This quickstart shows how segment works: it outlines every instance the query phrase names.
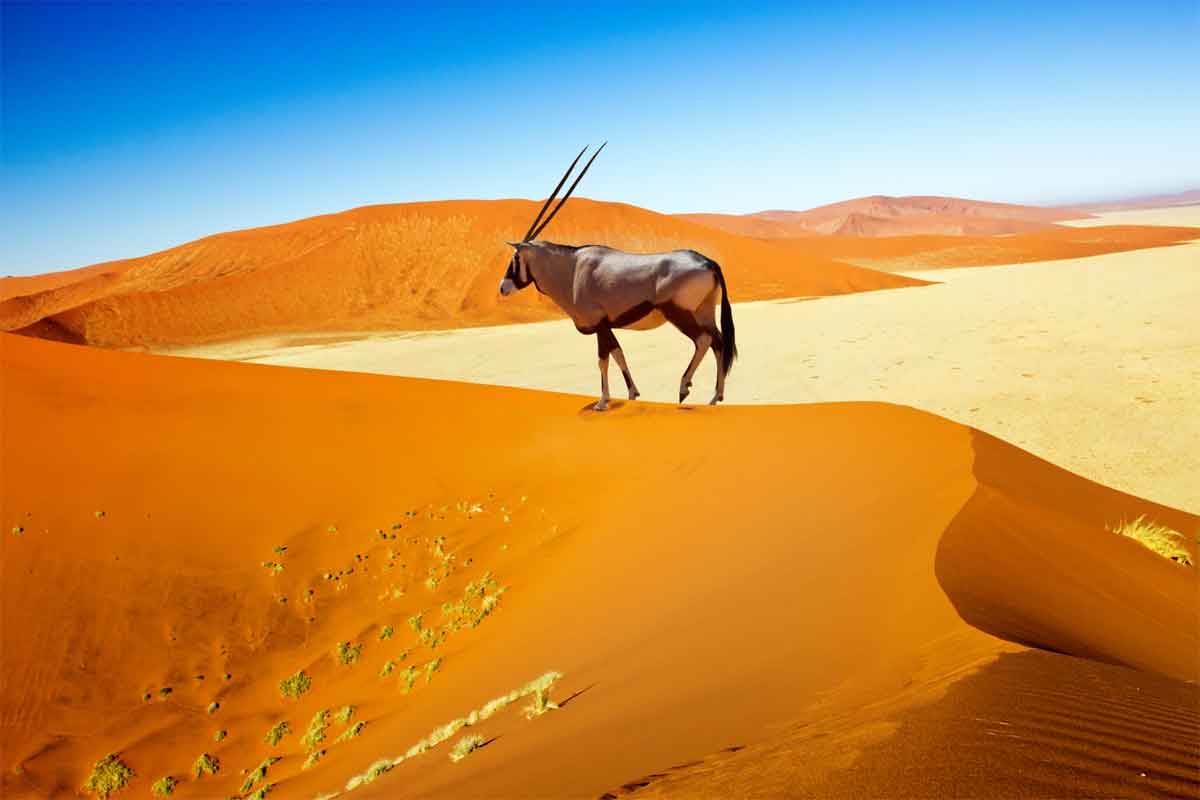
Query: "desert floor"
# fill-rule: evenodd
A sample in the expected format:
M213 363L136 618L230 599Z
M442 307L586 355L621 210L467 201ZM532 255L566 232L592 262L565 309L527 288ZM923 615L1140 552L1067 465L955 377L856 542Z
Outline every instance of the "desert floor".
M813 299L739 303L734 311L741 357L730 377L726 395L730 403L747 404L876 400L915 406L989 432L1079 474L1118 489L1183 509L1200 511L1200 452L1193 445L1200 437L1200 338L1193 309L1200 308L1200 241L1181 245L1031 264L909 273L941 282L937 285ZM599 392L593 341L578 335L567 320L442 332L281 336L157 352L273 364L456 380L593 395ZM644 400L672 401L692 347L675 329L666 326L647 332L624 331L619 335ZM1108 213L1078 224L1146 224L1200 226L1200 206ZM698 372L690 402L706 402L710 397L715 368L710 357ZM620 372L613 366L611 377L615 397L624 393Z

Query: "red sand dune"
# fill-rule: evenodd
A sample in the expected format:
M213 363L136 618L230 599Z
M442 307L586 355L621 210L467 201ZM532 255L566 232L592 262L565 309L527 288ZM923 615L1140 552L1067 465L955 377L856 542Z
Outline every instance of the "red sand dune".
M107 346L193 343L285 331L448 328L552 318L561 314L550 302L529 291L500 303L497 288L511 253L504 241L519 238L541 205L527 200L434 202L365 207L276 226L219 234L151 255L93 267L67 275L6 279L0 285L0 329ZM696 248L724 265L735 301L783 297L825 295L922 284L917 280L884 274L727 233L635 207L574 198L546 231L552 240L572 244L597 242L636 251Z
M1091 216L1075 209L1047 208L932 196L893 197L876 195L826 205L804 211L771 210L746 215L691 214L680 217L736 234L768 239L791 238L820 234L862 237L883 237L925 234L952 235L985 235L1008 234L1051 227L1056 221Z
M1110 523L1142 514L1185 533L1194 555L1200 518L1097 486L972 429L909 408L869 403L714 408L625 403L604 416L583 411L590 398L452 383L148 356L0 335L3 381L3 625L0 631L0 794L14 798L73 795L97 760L113 752L136 773L119 797L145 797L153 780L172 774L178 798L238 795L247 771L271 755L272 796L307 798L340 789L379 758L397 756L436 728L553 669L564 673L550 695L562 708L528 720L513 706L467 729L490 742L458 764L447 759L450 740L381 774L350 797L593 797L662 792L666 796L1115 796L1189 795L1200 791L1200 693L1197 689L1197 573L1105 530ZM506 591L479 627L452 628L456 602L489 571ZM352 704L359 736L337 742L347 726L331 721L314 768L300 739L317 711ZM312 688L297 700L281 697L279 681L303 668ZM220 761L218 774L193 779L190 767L203 752ZM342 665L333 654L339 641L363 647L357 662ZM422 611L422 630L448 634L423 643L409 622ZM274 746L263 737L284 719L293 730ZM410 664L421 670L409 694L400 675Z

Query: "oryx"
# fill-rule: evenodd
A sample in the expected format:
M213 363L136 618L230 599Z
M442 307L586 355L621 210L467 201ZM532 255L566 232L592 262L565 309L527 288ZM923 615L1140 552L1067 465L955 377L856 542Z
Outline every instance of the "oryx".
M570 316L580 333L597 336L602 395L594 408L605 411L609 402L608 361L610 354L615 358L627 385L630 400L640 396L613 328L651 329L668 321L694 342L695 352L680 380L679 402L688 396L694 372L711 346L717 359L716 389L710 405L723 400L725 379L737 354L734 323L725 280L719 264L694 250L682 250L651 254L629 253L600 245L568 246L535 239L567 201L604 145L600 145L550 215L542 217L588 147L579 153L542 207L522 241L507 243L515 250L498 291L505 296L532 283L540 292L547 295ZM722 319L718 330L715 309L719 301Z

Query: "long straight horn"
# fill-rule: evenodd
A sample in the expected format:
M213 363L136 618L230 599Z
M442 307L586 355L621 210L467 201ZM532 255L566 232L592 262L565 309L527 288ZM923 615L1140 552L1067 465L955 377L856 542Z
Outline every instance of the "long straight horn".
M576 157L562 177L552 193L547 199L542 207L522 240L523 241L529 241L533 234L546 210L554 200L569 176L582 156L589 147L585 146Z
M569 198L598 155L603 150L608 142L604 142L591 157L585 166L566 193L546 219L530 234L527 240L535 238L555 216Z

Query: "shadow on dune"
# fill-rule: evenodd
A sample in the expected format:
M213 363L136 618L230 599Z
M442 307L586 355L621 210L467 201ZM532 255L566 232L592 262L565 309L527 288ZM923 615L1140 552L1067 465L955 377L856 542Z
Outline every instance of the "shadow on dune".
M1196 681L1198 652L1197 571L1174 563L1107 529L1115 523L1141 514L1185 533L1200 530L1200 518L1127 495L1079 477L977 430L971 434L975 458L973 470L979 485L940 539L935 565L937 580L963 619L979 629L1008 640L1044 649L1142 669L1182 680Z

